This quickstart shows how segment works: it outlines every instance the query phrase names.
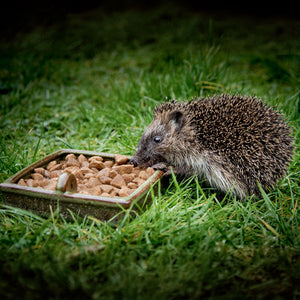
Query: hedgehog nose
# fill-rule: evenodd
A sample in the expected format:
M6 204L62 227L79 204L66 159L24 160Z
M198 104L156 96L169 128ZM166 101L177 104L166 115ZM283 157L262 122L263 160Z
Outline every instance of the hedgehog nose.
M134 167L138 167L136 166L138 165L135 159L131 159L130 161L130 165L131 163Z

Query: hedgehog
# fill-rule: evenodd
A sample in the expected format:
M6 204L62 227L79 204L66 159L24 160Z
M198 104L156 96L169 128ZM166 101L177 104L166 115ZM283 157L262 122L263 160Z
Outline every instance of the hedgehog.
M293 154L293 140L290 127L280 113L263 103L261 99L253 97L223 94L201 99L199 98L184 102L174 100L166 102L157 106L153 109L154 117L152 122L145 130L139 142L131 161L134 166L152 167L164 171L165 175L176 174L186 176L197 175L211 186L224 193L230 192L240 200L252 195L261 196L259 185L266 191L272 189L275 185L286 173Z

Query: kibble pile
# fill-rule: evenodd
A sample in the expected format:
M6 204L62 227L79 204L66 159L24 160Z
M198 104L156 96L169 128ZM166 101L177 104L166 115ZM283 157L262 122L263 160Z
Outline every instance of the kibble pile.
M59 176L66 172L74 174L77 182L77 193L115 197L125 197L129 195L149 178L155 172L151 167L144 169L129 164L127 156L115 154L114 160L105 159L100 156L93 156L88 158L81 154L78 157L74 154L68 154L65 158L65 160L53 160L44 168L35 168L33 173L26 179L21 178L17 184L30 187L38 187L46 189L55 190L56 188Z

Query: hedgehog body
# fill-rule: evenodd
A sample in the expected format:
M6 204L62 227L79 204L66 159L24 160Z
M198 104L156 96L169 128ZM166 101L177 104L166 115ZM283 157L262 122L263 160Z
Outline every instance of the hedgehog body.
M225 95L221 95L184 102L173 101L164 103L154 108L154 118L143 134L133 157L133 163L137 165L151 166L162 169L172 165L175 173L188 176L197 175L206 180L212 186L224 192L231 190L238 198L244 198L248 195L260 195L258 181L265 190L271 189L286 172L292 156L293 148L293 141L289 127L280 114L272 108L268 107L259 99L255 97L249 97Z

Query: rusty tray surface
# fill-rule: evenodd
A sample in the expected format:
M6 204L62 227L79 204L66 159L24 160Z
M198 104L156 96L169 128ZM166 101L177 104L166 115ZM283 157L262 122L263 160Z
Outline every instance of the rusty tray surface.
M17 207L28 210L43 216L48 216L53 211L59 208L59 212L65 219L70 219L72 214L78 215L82 217L87 216L92 216L103 221L111 220L115 222L121 219L130 208L130 214L134 216L136 207L145 208L151 201L150 190L152 186L155 194L159 186L158 182L162 176L163 171L157 171L131 194L126 197L108 197L77 193L54 191L36 187L30 187L19 185L17 182L22 178L29 177L35 168L44 167L52 160L61 159L70 154L90 156L100 156L106 159L114 160L114 154L90 151L67 149L62 149L43 158L20 171L0 184L0 192L2 196L4 204ZM132 157L127 156L129 160Z

